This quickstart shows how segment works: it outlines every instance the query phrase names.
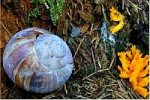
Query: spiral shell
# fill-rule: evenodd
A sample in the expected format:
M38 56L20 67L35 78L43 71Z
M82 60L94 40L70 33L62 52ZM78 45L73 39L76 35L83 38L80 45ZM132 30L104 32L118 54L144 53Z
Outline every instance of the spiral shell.
M34 27L32 28L25 29L17 33L10 39L5 48L3 58L3 65L6 72L9 78L18 86L28 91L39 93L45 93L53 91L59 88L65 84L65 83L69 78L72 72L73 67L74 67L72 55L69 48L65 42L57 36L52 34L46 30Z

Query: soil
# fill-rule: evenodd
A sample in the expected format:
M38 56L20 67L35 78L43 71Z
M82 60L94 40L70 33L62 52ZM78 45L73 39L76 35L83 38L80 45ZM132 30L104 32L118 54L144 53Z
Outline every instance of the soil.
M2 0L0 6L1 10L0 11L1 15L0 26L0 33L1 41L0 39L1 58L0 62L1 66L0 68L1 80L1 87L0 97L4 99L9 98L17 99L22 98L55 98L61 98L65 99L70 98L81 98L85 99L88 98L95 99L93 98L112 99L141 99L143 98L134 91L128 81L120 78L119 73L117 69L117 65L120 64L117 56L117 52L128 50L132 44L136 45L141 51L144 55L149 53L149 2L146 0L82 0L66 0L62 13L61 17L55 26L52 23L50 15L48 9L44 6L40 4L40 15L36 18L33 17L29 18L29 14L33 9L33 3L29 0ZM53 92L45 94L41 94L31 93L17 87L7 76L3 68L2 57L4 49L6 44L13 34L19 31L29 27L37 27L46 29L57 35L63 39L67 43L70 48L74 58L75 67L71 76L64 86L57 90ZM113 6L118 9L119 12L125 16L125 25L119 32L114 35L116 42L114 46L108 46L107 48L107 43L102 41L100 29L103 24L104 16L105 14L107 19L109 27L112 23L109 16L110 11L109 9ZM79 34L76 29L74 31L72 27L80 28ZM77 34L78 35L73 34L73 31Z

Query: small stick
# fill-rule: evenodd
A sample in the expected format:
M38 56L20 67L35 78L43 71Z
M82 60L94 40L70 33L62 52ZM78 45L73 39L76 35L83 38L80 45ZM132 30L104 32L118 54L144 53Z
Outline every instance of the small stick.
M124 11L124 0L122 0L122 8Z
M97 70L96 65L95 56L94 55L92 47L91 49L92 57L95 69L95 73L96 72L96 68Z
M44 3L47 9L49 9L49 7L47 3L46 2Z
M68 91L66 87L66 84L64 84L64 89L67 96L68 92Z
M5 34L8 36L8 40L11 35L10 31L6 28L4 24L0 21L0 23L5 30L8 34L9 35Z
M128 14L131 15L131 14L128 9L127 7L126 9Z
M113 63L115 59L115 56L112 60L110 65L109 68L104 69L102 70L98 70L98 71L91 74L83 78L82 80L86 80L85 79L92 76L97 73L110 70L110 68L111 68Z
M143 10L135 4L129 0L127 1L134 7L136 12L138 12L138 8L140 10Z
M86 36L84 36L82 40L80 42L80 44L79 44L77 49L75 53L73 58L75 58L77 53L78 53L79 49L81 46L81 45L83 42Z
M99 60L99 57L98 59L98 63L100 70L101 68L101 64Z

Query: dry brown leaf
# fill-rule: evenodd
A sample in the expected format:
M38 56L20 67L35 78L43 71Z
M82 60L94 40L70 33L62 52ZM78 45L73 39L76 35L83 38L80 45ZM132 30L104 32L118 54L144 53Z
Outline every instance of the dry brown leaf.
M4 47L5 45L5 43L4 42L0 40L0 49Z
M81 33L83 33L87 32L90 26L89 24L85 24L82 26L80 26Z
M94 16L89 13L82 11L78 11L79 14L82 19L87 23L92 23L94 20Z

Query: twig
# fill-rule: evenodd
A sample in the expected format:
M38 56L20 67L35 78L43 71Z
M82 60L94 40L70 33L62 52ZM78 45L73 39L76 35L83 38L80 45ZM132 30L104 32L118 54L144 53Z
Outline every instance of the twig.
M103 98L107 98L105 97L110 96L113 95L109 93L109 94L104 95Z
M120 94L120 93L116 91L114 92L116 96L120 97L122 99L126 99L121 95Z
M124 0L122 0L122 10L124 10Z
M76 95L77 97L82 99L86 99L88 98L81 95Z
M126 9L128 14L131 15L131 14L128 9L127 7Z
M114 57L111 62L109 68L107 68L102 70L98 70L98 71L91 74L83 78L82 80L86 80L85 79L94 75L97 73L110 70L110 68L111 68L113 63L115 59L115 57Z
M49 7L47 3L46 2L44 3L47 9L49 9Z
M71 15L68 13L67 14L71 21L73 19Z
M98 59L98 63L100 70L101 68L101 64L99 60L99 57Z
M87 81L89 81L93 83L96 83L93 79L89 78L87 78Z
M96 30L97 30L98 27L98 28L100 23L96 26L95 27L93 26L93 24L91 24L91 28L90 28L90 31L87 32L87 33L84 34L90 34ZM94 28L93 28L94 27Z
M96 72L96 68L97 70L96 65L95 56L94 55L92 47L91 49L92 57L95 69L95 73Z
M52 95L48 95L42 98L43 99L48 99L56 97L54 94L50 94Z
M133 3L129 0L128 1L132 6L133 7L134 7L136 12L138 12L138 8L139 10L143 10L142 9Z
M0 23L5 30L8 34L5 34L8 36L8 40L11 35L10 31L6 28L4 24L0 21Z
M86 36L84 36L82 40L80 42L80 44L79 44L77 49L75 53L73 58L75 58L77 53L78 53L80 47L84 40Z
M64 84L64 89L67 96L68 92L68 91L66 87L66 84Z

